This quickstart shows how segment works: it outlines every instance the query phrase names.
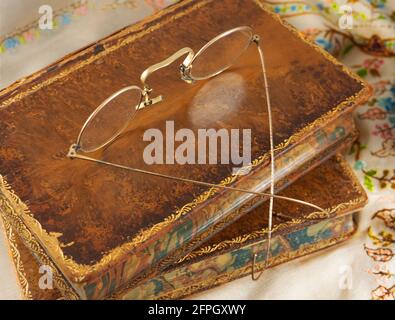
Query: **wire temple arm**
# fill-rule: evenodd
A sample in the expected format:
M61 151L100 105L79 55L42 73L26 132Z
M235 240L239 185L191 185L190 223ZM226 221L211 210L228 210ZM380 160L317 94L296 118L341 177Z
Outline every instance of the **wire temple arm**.
M235 191L262 196L290 201L296 203L308 206L317 210L325 214L327 211L318 206L311 203L296 199L272 194L263 192L252 191L244 189L234 187L224 186L216 184L189 179L184 178L174 177L169 175L157 173L141 169L134 168L101 160L96 159L82 155L76 153L74 148L72 146L68 155L69 158L73 159L75 158L88 161L110 166L130 171L137 173L159 177L167 179L180 181L182 182L191 183L203 186L223 189L228 190Z
M194 57L194 53L192 49L187 47L178 51L163 61L149 67L143 72L140 78L141 81L145 88L147 88L148 87L146 83L148 77L153 73L160 69L167 67L181 57L187 55L187 56L183 64L185 65L189 65Z
M259 35L254 35L252 40L256 45L258 51L261 64L262 71L264 83L264 88L266 99L267 108L268 116L269 134L270 146L270 166L271 170L270 179L270 193L274 195L275 173L274 144L273 133L272 113L270 95L265 63L263 50L260 44L261 40ZM271 197L269 201L269 208L268 227L269 231L268 233L267 244L268 248L272 247L271 246L273 223L274 198ZM257 275L256 272L256 264L257 254L254 254L253 260L252 271L251 277L255 281L259 279L263 273L263 271ZM267 252L265 263L265 268L267 268L269 264L270 254L270 248Z

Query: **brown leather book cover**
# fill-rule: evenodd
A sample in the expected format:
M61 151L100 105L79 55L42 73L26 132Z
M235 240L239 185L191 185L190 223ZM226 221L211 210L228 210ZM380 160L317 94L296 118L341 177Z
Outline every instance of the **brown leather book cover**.
M183 47L190 47L196 51L217 34L238 26L249 25L263 40L272 102L276 152L277 181L284 178L321 152L340 140L352 130L350 122L344 121L356 106L367 98L370 91L360 79L316 46L308 42L292 28L267 11L259 1L219 0L188 1L175 5L136 25L127 28L11 86L0 93L0 195L2 213L38 258L52 266L58 286L70 298L103 298L125 284L134 285L146 277L151 276L185 255L205 239L205 231L215 232L248 210L257 200L250 195L133 174L118 169L66 158L69 147L75 141L81 127L88 116L105 98L122 87L139 83L139 76L145 68L164 59ZM155 107L141 110L123 136L96 156L101 159L175 176L259 191L269 187L269 137L262 78L256 51L251 47L229 71L209 81L203 81L191 86L180 81L177 67L162 70L150 78L151 86L167 98ZM148 165L141 159L146 142L141 138L146 129L155 128L165 131L167 120L173 121L176 128L188 128L195 132L200 128L248 128L252 130L252 170L247 176L234 176L230 165ZM235 104L234 93L241 90L244 98Z
M275 212L288 215L285 217L277 216L274 227L274 240L270 267L331 246L349 238L355 230L352 213L362 208L367 200L366 194L342 156L335 156L308 173L283 191L282 195L292 197L302 197L331 210L331 216L324 220L304 220L309 211L305 208L283 201L276 202ZM173 266L168 268L154 278L148 280L136 287L115 293L114 298L125 299L137 299L180 298L251 273L252 257L254 251L263 255L258 262L258 268L262 268L264 258L268 208L267 203L254 209L204 243ZM28 299L59 299L63 298L58 290L44 290L39 287L40 277L44 276L39 271L39 264L13 231L11 226L5 220L6 232L23 295ZM244 259L237 259L240 255Z

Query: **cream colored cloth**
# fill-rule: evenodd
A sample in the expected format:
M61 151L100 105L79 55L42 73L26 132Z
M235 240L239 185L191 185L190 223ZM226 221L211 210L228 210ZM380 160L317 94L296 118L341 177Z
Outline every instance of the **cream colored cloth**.
M361 107L355 115L361 134L361 139L349 156L349 162L355 169L369 195L369 205L361 212L358 231L352 239L340 245L277 267L264 273L259 281L253 282L249 276L192 297L198 299L395 299L395 257L381 256L377 250L384 249L395 254L395 64L394 58L376 57L360 50L370 50L368 40L373 33L380 36L388 51L394 50L395 29L394 24L389 17L394 14L395 0L378 0L371 3L364 0L352 2L355 18L363 17L367 10L373 14L368 29L356 26L351 30L339 30L337 22L341 14L342 1L325 0L321 1L270 1L273 10L281 15L316 42L334 55L371 83L375 91L375 95L366 106ZM16 47L0 51L0 88L45 66L66 54L140 19L153 11L174 1L152 1L88 1L89 7L84 11L76 12L70 23L38 38L17 45L11 41L8 45ZM7 253L5 237L0 236L0 299L20 299L20 294L13 266ZM9 32L19 26L17 21L24 21L37 15L37 6L43 1L31 0L28 6L24 0L2 0L0 14L7 14L7 27L3 26ZM45 3L60 9L64 1L46 0Z
M17 275L12 261L10 257L8 249L8 245L5 233L2 225L0 222L0 233L1 231L0 240L0 299L21 299L22 297L20 288L17 282Z

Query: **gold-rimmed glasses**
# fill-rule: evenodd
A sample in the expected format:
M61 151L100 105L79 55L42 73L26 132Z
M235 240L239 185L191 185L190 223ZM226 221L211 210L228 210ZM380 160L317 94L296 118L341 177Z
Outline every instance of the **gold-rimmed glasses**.
M111 143L123 132L135 115L137 111L162 101L163 97L160 95L153 98L151 97L153 90L147 83L148 77L153 73L161 69L170 65L181 57L187 56L180 67L181 80L191 84L196 81L205 80L213 77L223 72L233 65L235 61L239 58L252 42L259 43L259 36L254 36L251 27L244 26L229 30L219 35L210 41L195 54L191 48L183 48L161 62L151 66L142 73L140 78L141 82L141 87L134 85L129 86L117 91L100 104L87 120L83 126L77 140L77 142L73 147L75 152L81 151L85 153L93 152L101 149Z
M242 26L227 31L215 37L205 45L195 54L191 48L183 48L164 60L146 69L141 75L141 87L133 85L124 88L116 92L99 105L95 111L91 114L81 129L76 143L71 146L67 157L95 162L99 164L107 165L131 171L137 173L201 185L207 187L218 188L264 196L269 198L268 248L270 248L271 242L273 218L273 198L283 199L312 207L326 215L326 211L318 206L301 200L274 195L275 172L272 117L269 90L265 66L263 50L260 44L260 39L249 26ZM148 85L147 80L151 74L170 65L180 58L186 56L180 67L180 75L182 80L190 84L202 80L206 80L216 76L230 68L247 49L251 44L255 44L258 49L262 70L268 117L270 146L270 193L254 191L167 175L121 165L93 158L85 155L103 148L113 142L126 128L137 112L142 109L160 103L164 98L160 95L153 97L153 89ZM255 275L255 267L257 255L254 255L253 276L254 281L260 277ZM266 267L270 256L270 249L266 255ZM243 168L239 171L243 172Z

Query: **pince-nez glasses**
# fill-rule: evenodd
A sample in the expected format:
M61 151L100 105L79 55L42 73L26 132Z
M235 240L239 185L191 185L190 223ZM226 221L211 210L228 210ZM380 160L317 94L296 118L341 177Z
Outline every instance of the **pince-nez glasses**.
M142 87L134 85L126 87L114 93L98 106L96 110L91 114L81 129L76 143L71 146L67 157L72 159L76 158L131 171L137 173L146 174L163 178L192 183L204 186L248 193L268 197L270 201L269 206L269 214L266 262L267 268L269 258L273 223L273 202L274 198L290 201L309 206L321 212L324 218L328 215L327 211L313 204L300 200L274 194L275 171L272 120L269 90L265 66L263 50L260 44L260 39L249 26L242 26L227 31L215 37L205 45L195 54L191 48L183 48L161 62L151 66L142 73L140 78ZM147 80L151 74L170 65L180 58L186 56L180 67L180 73L181 79L189 84L202 80L206 80L216 76L230 68L247 49L251 44L255 44L258 50L262 69L268 116L270 145L271 172L270 177L270 193L253 191L167 175L121 165L93 158L86 155L106 147L122 134L137 112L142 109L160 103L165 98L161 95L152 97L153 89L148 85ZM257 254L254 255L252 278L256 281L262 273L255 275Z

